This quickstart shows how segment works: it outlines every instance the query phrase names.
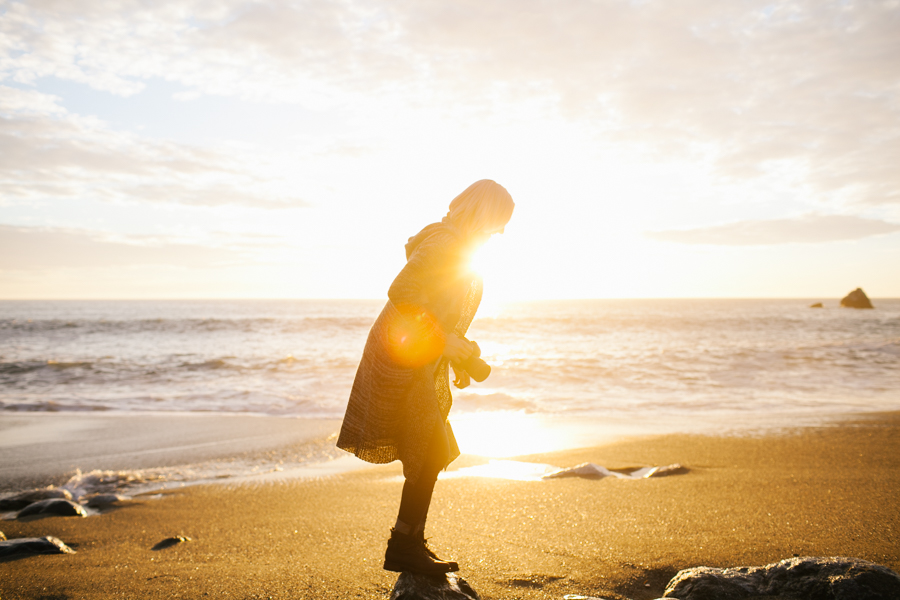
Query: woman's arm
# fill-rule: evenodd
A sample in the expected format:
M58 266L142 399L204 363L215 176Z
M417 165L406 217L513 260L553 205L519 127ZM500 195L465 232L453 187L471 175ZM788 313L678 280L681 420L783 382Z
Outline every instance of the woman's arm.
M472 353L471 345L451 332L444 332L435 314L442 299L441 294L451 293L453 288L454 266L458 258L454 253L456 240L452 235L436 233L420 243L411 256L388 290L388 296L392 303L405 315L420 315L424 313L429 318L416 318L416 337L420 339L429 338L439 338L442 346L441 354L453 361L461 361L467 359Z
M434 234L421 242L388 289L388 297L395 306L408 305L420 306L434 312L432 304L438 300L436 296L447 282L443 281L447 276L447 264L452 259L451 249L454 239L449 235Z

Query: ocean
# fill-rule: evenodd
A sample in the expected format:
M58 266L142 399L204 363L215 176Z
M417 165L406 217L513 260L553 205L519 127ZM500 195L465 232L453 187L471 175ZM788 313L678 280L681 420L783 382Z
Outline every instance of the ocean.
M788 426L848 413L900 410L900 299L874 299L875 310L841 309L833 299L822 309L808 308L812 300L547 300L483 308L467 336L477 341L494 371L484 383L454 391L454 416L500 411L536 415L672 424L678 429ZM201 300L189 301L0 301L0 418L11 411L216 412L319 418L341 418L369 328L384 302L360 300Z

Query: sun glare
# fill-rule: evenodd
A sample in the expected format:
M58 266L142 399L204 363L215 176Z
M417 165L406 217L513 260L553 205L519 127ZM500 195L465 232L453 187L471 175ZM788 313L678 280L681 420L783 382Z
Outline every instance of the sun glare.
M492 273L491 262L490 248L493 246L488 242L473 252L470 258L469 265L470 270L482 277L488 276Z
M450 419L459 447L463 453L493 458L504 458L557 450L569 447L570 442L562 429L553 427L540 417L520 411L497 412L466 414Z
M485 294L478 312L478 317L495 316L499 311L500 305L514 299L515 291L507 285L510 281L509 260L507 254L509 250L508 245L504 244L503 236L495 236L472 254L469 264L470 269L485 281ZM488 315L489 309L492 313Z

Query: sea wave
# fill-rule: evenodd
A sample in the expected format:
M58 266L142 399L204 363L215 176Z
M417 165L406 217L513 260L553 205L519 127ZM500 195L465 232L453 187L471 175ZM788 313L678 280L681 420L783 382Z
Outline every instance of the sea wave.
M112 407L95 404L57 402L50 400L37 400L32 402L8 402L0 401L0 410L15 412L80 412L107 411L112 409Z
M289 355L284 357L242 361L236 357L232 356L195 361L186 361L177 356L167 356L148 363L142 363L131 360L118 360L112 357L106 357L91 361L76 361L70 362L45 359L5 362L0 362L0 382L6 377L9 382L18 376L46 373L62 374L71 371L96 371L105 376L112 376L116 371L133 375L158 374L161 369L169 372L182 371L206 371L229 370L240 372L265 371L288 371L309 368L343 369L355 366L358 360L344 357L297 357Z
M91 368L94 363L87 361L62 362L51 359L36 361L18 361L7 363L0 363L0 376L5 375L17 375L29 373L42 370L51 370L58 371L70 369Z
M630 411L643 414L668 406L684 412L726 410L786 411L828 407L900 409L900 301L878 301L876 311L810 310L799 301L684 301L549 302L514 305L494 316L475 320L467 335L478 342L493 371L488 381L455 393L455 411L476 412L498 408L553 414L568 411ZM5 410L138 410L215 411L341 416L370 327L381 302L219 302L69 303L0 303L0 405Z
M369 317L341 318L337 317L295 317L286 319L267 318L227 319L170 319L98 320L94 319L80 320L60 320L56 319L26 320L10 319L0 320L0 327L3 337L11 337L23 334L43 334L61 331L69 333L76 328L82 334L168 333L254 332L264 331L277 328L281 332L287 333L317 331L350 331L363 329L368 330L374 320Z

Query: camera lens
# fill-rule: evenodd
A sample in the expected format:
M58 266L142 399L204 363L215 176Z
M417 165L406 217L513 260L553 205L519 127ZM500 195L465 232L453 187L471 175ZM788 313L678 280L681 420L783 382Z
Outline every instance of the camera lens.
M482 359L474 357L471 357L463 362L462 366L469 375L477 382L483 382L491 374L491 367Z
M491 374L491 367L485 361L480 358L481 352L480 348L476 342L470 342L473 347L473 352L471 356L460 364L464 370L477 382L483 382Z

